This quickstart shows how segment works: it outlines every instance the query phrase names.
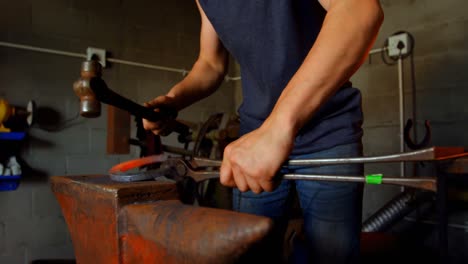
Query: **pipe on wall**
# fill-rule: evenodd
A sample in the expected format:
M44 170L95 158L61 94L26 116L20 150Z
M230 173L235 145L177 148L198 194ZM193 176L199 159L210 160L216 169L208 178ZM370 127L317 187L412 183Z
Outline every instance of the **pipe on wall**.
M0 41L0 46L19 49L44 53L65 56L69 57L82 58L87 58L86 54L77 53L59 50L38 47L27 45L5 42ZM108 58L107 61L114 63L144 68L165 71L179 73L183 75L183 76L187 75L189 71L185 69L174 68L165 66L149 64L131 61L114 58ZM241 80L241 77L232 77L227 75L225 78L225 81L237 81Z
M33 46L0 41L0 46L19 49L38 52L58 55L72 57L83 58L87 58L86 54L77 53L59 50L37 47ZM165 66L149 64L131 61L114 58L108 58L107 61L119 64L145 68L165 71L179 73L183 75L183 76L187 75L189 71L185 69L174 68ZM379 53L386 50L386 48L377 48L369 51L369 55ZM225 81L237 81L241 80L241 76L233 77L226 75Z

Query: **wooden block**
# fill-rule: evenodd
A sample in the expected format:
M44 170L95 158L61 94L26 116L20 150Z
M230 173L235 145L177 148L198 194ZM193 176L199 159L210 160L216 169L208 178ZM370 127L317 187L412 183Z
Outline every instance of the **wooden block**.
M107 138L107 154L128 154L130 151L130 142L129 144L130 136L130 114L126 111L120 109L110 105L108 105Z

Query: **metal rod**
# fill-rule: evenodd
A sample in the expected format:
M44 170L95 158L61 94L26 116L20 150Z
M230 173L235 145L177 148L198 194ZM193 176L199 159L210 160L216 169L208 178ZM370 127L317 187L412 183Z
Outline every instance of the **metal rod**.
M8 47L13 48L25 50L34 51L44 53L59 55L71 57L85 58L88 57L84 54L70 52L57 50L43 48L26 45L16 44L15 43L3 42L0 41L0 46Z
M399 90L399 115L400 123L399 121L400 129L400 152L404 152L405 150L404 133L404 117L405 113L404 100L404 84L403 77L404 79L403 72L403 59L401 55L400 55L398 59L398 68ZM405 177L406 173L405 172L405 162L401 162L400 165L400 177ZM400 191L404 191L404 187L402 187Z
M437 181L436 178L426 177L411 178L391 177L381 177L381 184L387 184L403 186L416 188L433 191L435 192L437 189L436 185ZM318 175L296 174L284 174L282 179L291 180L305 180L324 181L347 182L360 182L365 183L367 179L365 176L347 176L325 175Z
M435 161L458 158L468 155L463 148L446 148L433 147L409 152L385 155L361 157L339 158L306 159L290 160L284 166L316 166L327 165L350 164L381 163L393 163L405 161L411 162L424 161ZM222 161L194 157L192 167L217 167L221 166Z
M66 51L51 49L43 48L27 45L17 44L8 42L4 42L0 41L0 46L26 50L52 54L73 57L83 58L87 58L86 54L70 52ZM145 68L151 69L160 70L171 72L180 73L185 76L189 71L185 69L181 69L163 66L148 64L114 58L107 58L107 61L114 63ZM369 51L369 55L381 52L387 50L387 46L383 48L374 49ZM241 76L232 77L227 75L225 78L225 81L237 81L241 80Z
M43 48L39 47L32 46L0 41L0 46L19 49L38 52L51 54L72 57L83 58L87 59L87 54L77 53L59 50ZM114 63L144 68L151 69L166 71L171 72L180 73L184 76L188 74L189 70L156 65L154 65L125 60L114 58L107 58L107 61ZM241 77L234 77L226 76L225 79L227 81L236 81L241 80Z
M375 163L386 163L408 161L414 162L415 161L429 161L442 160L448 158L454 157L459 155L452 156L452 155L443 156L445 155L438 153L437 147L433 147L415 151L393 154L377 156L360 157L342 158L311 159L293 160L288 161L287 165L292 166L299 166L322 165L354 164Z
M380 53L387 50L388 48L386 47L382 47L384 48L379 48L370 50L368 54L371 55L376 53Z

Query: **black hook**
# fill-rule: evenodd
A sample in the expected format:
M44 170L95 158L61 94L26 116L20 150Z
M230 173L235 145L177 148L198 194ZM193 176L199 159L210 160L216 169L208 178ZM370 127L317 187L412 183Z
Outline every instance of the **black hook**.
M425 120L425 134L423 140L419 143L415 143L412 139L411 134L410 136L410 131L413 125L413 123L412 119L408 119L404 129L404 140L407 146L411 149L415 150L423 148L427 146L431 140L431 129L430 124L428 120Z

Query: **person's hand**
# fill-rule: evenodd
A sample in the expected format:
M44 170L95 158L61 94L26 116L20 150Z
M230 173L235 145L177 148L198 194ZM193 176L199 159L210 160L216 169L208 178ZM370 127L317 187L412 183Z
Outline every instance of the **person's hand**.
M168 135L173 129L174 119L167 117L155 122L150 121L146 119L143 119L143 125L144 129L152 131L156 135ZM161 108L169 108L176 109L175 105L176 105L174 98L166 95L161 95L163 96L159 96L148 102L144 103L144 106L150 108L154 109L154 111L159 112Z
M293 147L294 137L293 133L265 124L262 127L247 134L227 146L224 151L224 155L220 173L220 180L223 185L230 187L236 187L242 192L250 190L256 193L260 193L264 191L271 191L277 187L278 182L275 178L275 176L289 155Z

